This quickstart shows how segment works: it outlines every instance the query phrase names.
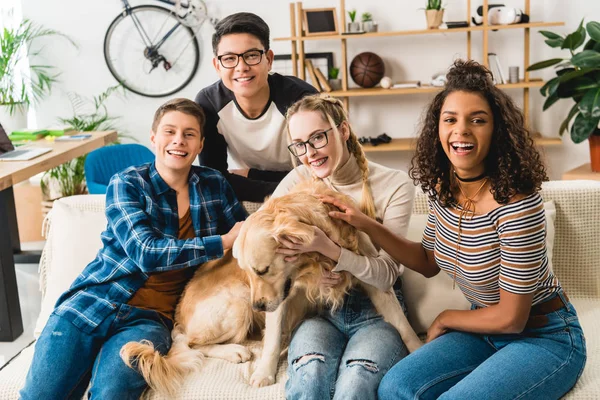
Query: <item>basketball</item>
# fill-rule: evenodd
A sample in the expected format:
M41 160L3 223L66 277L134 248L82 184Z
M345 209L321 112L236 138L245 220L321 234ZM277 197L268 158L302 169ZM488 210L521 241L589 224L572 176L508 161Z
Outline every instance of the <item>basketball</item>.
M380 82L385 72L385 67L382 59L377 55L371 52L363 52L354 57L350 65L350 74L354 82L358 85L364 88L371 88Z

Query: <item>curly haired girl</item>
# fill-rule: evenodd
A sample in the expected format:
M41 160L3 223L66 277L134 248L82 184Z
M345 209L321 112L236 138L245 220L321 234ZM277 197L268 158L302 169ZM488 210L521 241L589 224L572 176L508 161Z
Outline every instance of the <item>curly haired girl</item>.
M422 242L418 243L401 238L363 214L355 207L326 200L341 209L331 215L344 220L369 234L373 241L404 265L430 278L442 270L450 275L472 305L471 310L447 310L441 313L428 329L427 344L395 365L383 379L378 390L379 399L558 399L572 388L583 370L586 358L585 341L576 312L549 265L546 247L546 224L542 198L539 193L542 181L547 179L545 169L535 148L521 112L504 92L493 85L490 71L476 62L459 60L449 69L447 87L434 98L427 111L410 172L411 177L429 194L429 215Z

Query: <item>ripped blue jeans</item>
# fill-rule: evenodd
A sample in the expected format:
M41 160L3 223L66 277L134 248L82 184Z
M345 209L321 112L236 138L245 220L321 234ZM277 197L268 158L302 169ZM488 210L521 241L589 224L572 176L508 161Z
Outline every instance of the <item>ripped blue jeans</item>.
M377 398L377 389L381 380L385 374L394 364L407 355L407 351L397 331L380 316L366 294L355 288L347 295L343 306L333 314L326 310L316 317L306 320L294 331L288 353L288 378L285 388L287 400L304 399L317 400L334 399L358 399L365 400ZM397 289L396 293L404 309L401 291Z

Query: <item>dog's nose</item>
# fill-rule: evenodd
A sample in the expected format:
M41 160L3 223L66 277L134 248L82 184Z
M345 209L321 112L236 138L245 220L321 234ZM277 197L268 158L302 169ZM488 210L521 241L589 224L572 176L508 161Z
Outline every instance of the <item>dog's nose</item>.
M253 303L253 309L257 311L265 311L266 309L266 304L263 299L259 301Z

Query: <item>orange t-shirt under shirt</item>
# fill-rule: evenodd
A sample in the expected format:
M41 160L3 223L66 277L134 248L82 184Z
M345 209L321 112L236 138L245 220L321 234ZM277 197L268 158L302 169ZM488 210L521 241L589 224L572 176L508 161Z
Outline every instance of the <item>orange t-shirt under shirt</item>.
M194 273L196 268L183 268L170 271L149 274L149 277L144 286L139 289L129 301L128 305L156 311L173 320L175 308L185 286ZM189 208L185 215L179 219L179 225L178 238L183 240L196 237Z

